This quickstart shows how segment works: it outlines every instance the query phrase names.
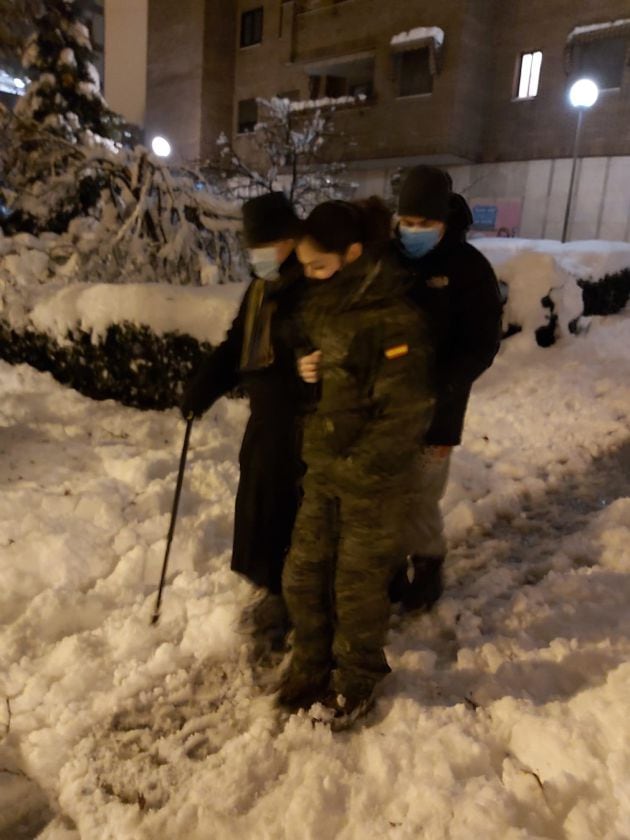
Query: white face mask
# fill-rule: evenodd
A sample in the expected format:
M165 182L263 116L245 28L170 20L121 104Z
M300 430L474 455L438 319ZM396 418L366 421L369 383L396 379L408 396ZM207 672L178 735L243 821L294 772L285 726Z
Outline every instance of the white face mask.
M248 255L250 263L255 274L259 278L269 280L274 279L278 279L278 271L280 264L278 259L276 246L272 245L266 247L249 249Z

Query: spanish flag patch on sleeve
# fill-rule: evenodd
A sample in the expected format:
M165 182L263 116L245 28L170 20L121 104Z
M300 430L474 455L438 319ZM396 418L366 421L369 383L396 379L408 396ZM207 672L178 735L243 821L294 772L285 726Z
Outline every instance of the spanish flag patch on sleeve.
M389 348L385 350L385 355L388 360L393 360L404 356L409 353L409 344L399 344Z

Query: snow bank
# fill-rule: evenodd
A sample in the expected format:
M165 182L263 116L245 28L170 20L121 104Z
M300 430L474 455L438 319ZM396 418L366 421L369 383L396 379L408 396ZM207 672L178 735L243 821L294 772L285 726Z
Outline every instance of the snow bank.
M553 240L532 240L516 238L491 238L479 237L471 240L471 244L482 252L499 272L506 261L525 252L552 256L561 269L577 279L601 279L604 275L614 273L630 267L630 243L613 241L591 240L563 243Z
M505 343L496 362L473 389L463 446L456 451L444 509L451 546L445 597L431 614L392 624L387 653L394 672L380 686L375 708L361 729L335 736L301 716L279 721L271 699L257 688L247 664L247 645L234 626L249 590L228 568L239 446L248 408L240 401L221 401L195 426L161 619L156 628L149 625L164 547L183 431L176 412L140 413L108 402L97 406L26 367L0 367L0 696L10 698L10 731L0 745L0 767L29 775L32 808L37 812L45 798L60 816L39 836L44 840L141 840L155 838L283 840L470 839L496 840L622 838L630 837L630 805L627 794L630 741L627 701L630 690L630 493L622 447L630 426L630 317L622 314L592 321L590 332L543 350L519 335ZM19 835L14 819L25 793L8 785L0 814L0 830ZM0 702L0 732L8 728L8 708Z
M127 324L150 327L157 336L172 333L185 334L211 344L217 344L222 340L244 293L244 285L235 283L208 287L177 287L164 284L77 284L62 286L53 284L31 287L23 294L0 303L0 318L4 318L16 329L30 328L53 337L62 342L67 339L68 333L76 329L90 333L95 341L102 339L111 324Z
M570 334L570 327L584 311L583 294L578 282L585 280L599 281L604 277L630 268L630 243L595 241L572 242L563 244L555 241L502 238L476 238L470 242L483 253L492 264L500 280L507 284L509 291L503 323L517 325L533 340L537 330L546 325L552 315L557 319L557 325L549 331L557 337ZM547 297L550 308L541 302Z

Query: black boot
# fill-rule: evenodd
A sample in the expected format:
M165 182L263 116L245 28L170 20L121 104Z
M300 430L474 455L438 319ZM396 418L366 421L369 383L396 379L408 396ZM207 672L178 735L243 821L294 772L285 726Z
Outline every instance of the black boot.
M389 591L390 600L394 603L400 602L406 611L424 610L428 612L441 596L443 592L443 581L442 568L445 557L437 557L413 555L409 559L408 564L397 572L390 584Z

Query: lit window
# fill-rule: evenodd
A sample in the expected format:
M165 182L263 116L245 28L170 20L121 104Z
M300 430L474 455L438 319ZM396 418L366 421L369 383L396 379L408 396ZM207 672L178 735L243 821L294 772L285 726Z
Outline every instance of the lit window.
M517 95L517 99L526 99L536 97L538 93L543 55L541 51L535 51L521 55L519 81Z
M241 19L240 47L246 47L251 46L262 42L263 26L263 6L243 13Z

